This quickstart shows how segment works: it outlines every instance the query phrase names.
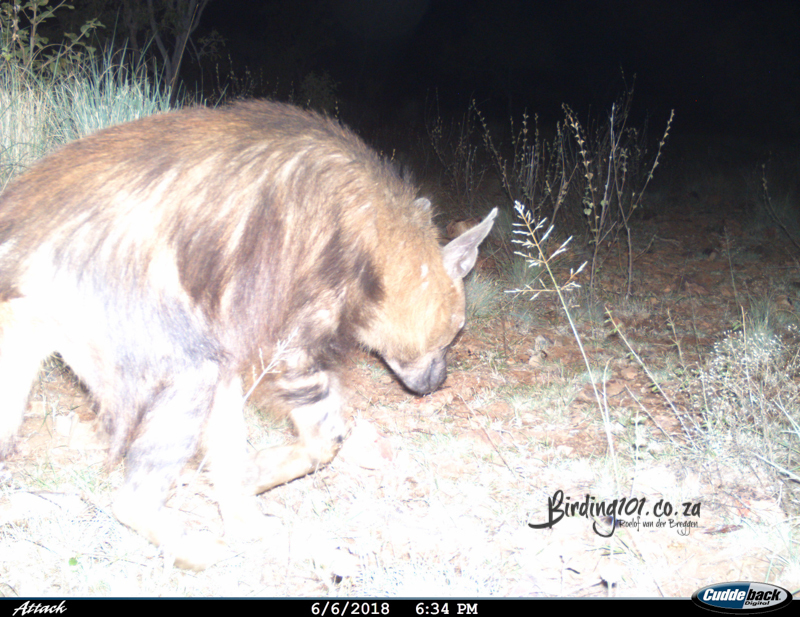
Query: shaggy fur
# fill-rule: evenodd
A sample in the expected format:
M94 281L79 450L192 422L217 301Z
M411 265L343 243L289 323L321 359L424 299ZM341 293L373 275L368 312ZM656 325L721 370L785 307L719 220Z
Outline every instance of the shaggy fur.
M126 481L115 502L116 516L160 546L166 544L180 566L201 569L221 557L222 542L188 536L163 506L171 486L205 431L217 495L225 522L253 519L243 498L307 473L334 457L346 434L335 372L339 358L359 342L381 354L410 390L424 394L440 386L446 376L446 350L464 323L463 276L470 270L495 215L441 249L432 223L430 205L357 137L333 121L287 105L250 101L219 110L197 109L156 116L111 128L66 146L38 163L0 194L0 384L5 407L0 414L0 455L9 455L40 360L57 350L94 395L112 437L110 459L126 458ZM240 375L257 358L276 360L275 394L290 412L300 437L296 445L264 451L251 462L246 456Z

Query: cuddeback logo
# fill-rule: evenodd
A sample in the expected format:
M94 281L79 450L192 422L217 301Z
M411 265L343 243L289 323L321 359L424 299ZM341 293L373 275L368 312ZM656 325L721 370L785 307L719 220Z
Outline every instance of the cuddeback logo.
M696 605L711 611L725 613L756 613L772 611L786 606L792 599L792 594L785 589L771 584L739 581L735 582L721 583L702 588L692 595L692 600Z

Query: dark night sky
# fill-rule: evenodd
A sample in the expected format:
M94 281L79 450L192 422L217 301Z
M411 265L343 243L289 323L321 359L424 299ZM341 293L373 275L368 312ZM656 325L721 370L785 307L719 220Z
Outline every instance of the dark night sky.
M283 72L283 79L299 79L308 71L327 72L338 82L342 105L381 116L424 101L435 90L444 109L463 112L472 97L490 114L501 117L527 109L547 121L560 117L560 103L568 103L581 114L607 109L624 88L621 69L628 81L636 73L635 110L663 123L671 107L676 109L676 130L750 136L797 137L800 132L800 3L795 0L764 0L753 2L710 0L623 1L429 0L293 0L289 2L214 0L203 15L203 28L216 27L225 38L234 63L270 73Z

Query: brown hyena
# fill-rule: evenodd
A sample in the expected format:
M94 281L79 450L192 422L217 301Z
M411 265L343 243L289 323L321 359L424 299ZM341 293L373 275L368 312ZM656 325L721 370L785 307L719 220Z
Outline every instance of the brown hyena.
M308 473L334 458L346 434L335 372L338 358L359 343L379 353L408 388L419 395L435 390L446 379L446 351L464 324L465 306L462 279L476 261L478 246L490 230L495 213L441 249L431 219L431 205L358 138L329 119L285 105L250 101L219 110L197 109L161 115L111 128L70 144L39 162L0 194L0 388L4 408L0 414L0 455L10 452L40 360L57 350L94 396L111 436L110 461L126 458L126 479L113 504L116 517L174 555L179 566L202 569L223 555L221 540L189 535L163 505L179 472L204 437L220 509L226 525L254 520L250 496ZM282 348L272 385L280 406L288 407L299 437L296 444L264 451L251 459L246 451L240 375L256 357L271 358Z

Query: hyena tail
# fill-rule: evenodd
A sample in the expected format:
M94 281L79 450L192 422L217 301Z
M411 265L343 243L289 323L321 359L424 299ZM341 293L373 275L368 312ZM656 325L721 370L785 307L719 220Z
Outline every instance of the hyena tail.
M0 303L0 398L0 461L13 451L15 439L23 418L32 384L36 377L41 363L53 350L48 344L47 332L33 315L25 310L24 303L20 298Z

